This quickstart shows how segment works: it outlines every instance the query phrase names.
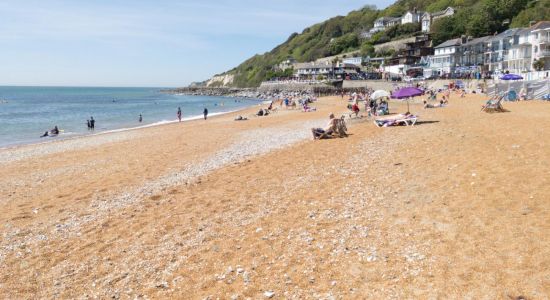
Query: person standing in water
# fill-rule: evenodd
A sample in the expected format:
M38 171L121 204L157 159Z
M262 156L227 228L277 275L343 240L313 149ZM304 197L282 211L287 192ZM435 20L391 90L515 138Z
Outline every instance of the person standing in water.
M182 114L181 107L178 107L177 116L180 123L182 119Z
M208 113L208 109L206 108L205 107L203 112L204 116L204 120L207 120Z
M91 130L91 124L89 118L87 121L87 126L88 130Z
M91 130L95 130L95 121L93 117L94 116L91 116L90 121L90 128Z
M143 119L142 116L142 114L140 114L139 117L139 122L141 123Z

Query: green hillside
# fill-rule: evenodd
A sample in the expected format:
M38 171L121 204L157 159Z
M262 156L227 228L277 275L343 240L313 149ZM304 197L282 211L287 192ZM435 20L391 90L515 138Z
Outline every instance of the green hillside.
M550 20L550 0L400 0L383 10L379 10L371 6L366 6L358 10L350 12L347 16L338 16L307 28L301 33L292 33L286 41L269 52L252 57L227 73L235 75L233 85L239 87L256 87L263 81L271 77L279 75L272 70L273 65L277 64L291 56L300 62L310 61L324 57L361 49L364 54L374 55L374 44L385 42L394 39L416 34L420 29L419 24L411 24L399 25L377 34L370 40L360 40L360 33L371 28L376 19L383 16L397 17L414 8L419 10L433 12L442 10L449 6L456 8L457 12L454 16L440 19L433 24L431 33L435 44L464 35L475 37L487 35L502 31L510 27L518 27L527 26L531 20Z

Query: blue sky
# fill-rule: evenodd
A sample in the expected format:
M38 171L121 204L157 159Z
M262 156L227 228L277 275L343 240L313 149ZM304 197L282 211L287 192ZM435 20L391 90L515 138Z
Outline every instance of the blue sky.
M1 0L0 5L0 85L114 86L183 86L195 81L207 79L212 75L231 69L254 54L268 51L285 40L293 32L301 32L304 28L333 16L346 14L367 4L375 4L381 9L394 1L354 0L195 0L169 1L115 0L65 1Z

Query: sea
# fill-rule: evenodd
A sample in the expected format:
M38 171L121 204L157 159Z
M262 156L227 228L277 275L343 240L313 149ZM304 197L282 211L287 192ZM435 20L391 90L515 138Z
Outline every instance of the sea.
M221 114L238 110L259 104L259 100L208 96L200 96L178 95L164 93L162 88L70 87L22 87L0 86L0 148L4 148L24 144L37 143L87 135L176 122L177 118L177 108L181 107L183 120L190 120L202 117L204 108L208 108L209 116ZM60 136L40 138L42 134L57 125L61 132ZM92 117L96 120L94 132L87 129L87 121ZM143 122L138 122L141 113Z

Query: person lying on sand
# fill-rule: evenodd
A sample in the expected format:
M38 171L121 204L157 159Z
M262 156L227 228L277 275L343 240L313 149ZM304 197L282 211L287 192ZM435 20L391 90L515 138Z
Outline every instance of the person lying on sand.
M439 104L431 104L429 103L425 100L423 101L424 105L424 109L436 108L440 108L445 107L445 104L442 99Z
M240 116L238 116L233 120L238 121L240 121L249 120L245 117L243 117L239 115Z

